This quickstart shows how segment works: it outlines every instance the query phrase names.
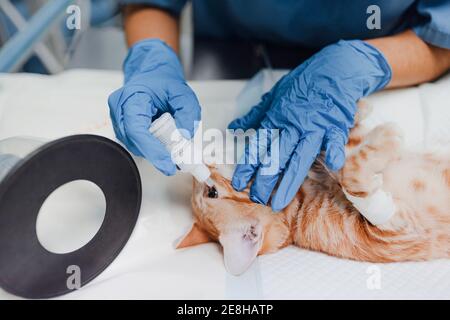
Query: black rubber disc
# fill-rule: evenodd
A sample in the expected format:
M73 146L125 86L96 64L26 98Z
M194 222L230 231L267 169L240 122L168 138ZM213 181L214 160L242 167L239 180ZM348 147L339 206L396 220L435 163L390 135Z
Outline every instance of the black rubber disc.
M65 294L75 289L68 289L67 282L69 275L67 271L68 267L74 265L79 267L81 272L81 285L84 285L101 273L118 255L128 240L135 226L141 205L141 181L136 165L128 152L115 142L103 137L92 135L74 135L50 142L30 154L12 169L0 184L0 286L5 290L15 295L27 298L47 298ZM104 220L99 230L92 240L78 250L65 254L58 254L47 251L38 241L36 230L37 215L45 199L57 188L66 183L80 179L94 182L103 192L106 199L106 210Z

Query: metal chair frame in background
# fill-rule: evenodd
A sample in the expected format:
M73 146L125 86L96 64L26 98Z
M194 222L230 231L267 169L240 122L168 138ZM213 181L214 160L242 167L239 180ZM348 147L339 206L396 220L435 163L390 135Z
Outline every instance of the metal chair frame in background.
M0 52L0 72L11 72L16 71L32 54L36 53L50 73L55 73L61 71L63 67L51 52L40 40L58 20L58 18L74 0L54 0L50 1L36 12L28 22L23 17L12 4L9 0L2 0L0 3L0 8L8 17L18 30L4 45Z

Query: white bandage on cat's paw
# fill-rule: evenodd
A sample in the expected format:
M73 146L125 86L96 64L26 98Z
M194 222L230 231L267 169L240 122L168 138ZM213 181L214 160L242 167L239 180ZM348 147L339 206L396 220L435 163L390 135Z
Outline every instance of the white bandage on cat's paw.
M376 226L384 224L388 222L396 212L396 207L393 199L391 194L381 189L383 188L378 188L373 194L367 197L356 197L351 195L343 189L342 189L346 197L361 214L371 223Z

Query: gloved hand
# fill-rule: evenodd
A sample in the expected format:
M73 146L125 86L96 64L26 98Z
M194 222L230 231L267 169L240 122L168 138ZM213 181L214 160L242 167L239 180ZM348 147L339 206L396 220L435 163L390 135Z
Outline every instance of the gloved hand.
M170 112L174 117L177 127L190 138L193 136L195 122L200 120L200 108L197 98L185 81L181 65L175 52L162 41L155 39L139 41L130 49L124 63L125 85L111 94L108 100L113 127L117 137L131 152L148 160L165 175L173 175L176 171L176 165L172 162L170 154L157 138L151 135L148 131L153 119L155 119L165 112Z
M391 70L383 55L377 49L362 41L355 40L351 41L342 41L326 47L281 79L270 92L264 95L261 102L250 110L248 114L229 123L229 129L279 129L279 162L278 173L264 176L260 160L256 164L246 163L237 165L232 181L233 187L239 191L244 189L252 178L255 178L250 190L250 198L255 202L267 204L274 188L281 176L281 180L271 202L272 209L277 212L287 206L294 197L304 180L311 166L321 149L325 149L325 163L330 170L338 170L343 166L345 159L344 147L348 139L349 129L353 126L357 102L360 98L384 87L391 80ZM248 160L249 147L245 153ZM269 154L275 154L269 150Z

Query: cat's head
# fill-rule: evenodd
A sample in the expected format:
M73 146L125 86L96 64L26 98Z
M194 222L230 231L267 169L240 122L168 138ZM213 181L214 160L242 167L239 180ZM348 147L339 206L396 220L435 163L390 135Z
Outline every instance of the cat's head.
M192 200L192 205L195 221L190 231L180 241L176 248L182 248L208 242L219 242L223 248L225 266L228 272L235 275L243 273L251 264L257 255L275 251L288 244L289 230L285 222L286 216L284 212L275 213L267 206L254 203L249 200L248 189L238 192L233 189L230 182L230 175L221 173L216 169L212 167L212 176L218 193L216 198L207 185L194 180Z

